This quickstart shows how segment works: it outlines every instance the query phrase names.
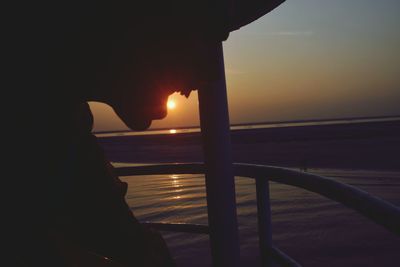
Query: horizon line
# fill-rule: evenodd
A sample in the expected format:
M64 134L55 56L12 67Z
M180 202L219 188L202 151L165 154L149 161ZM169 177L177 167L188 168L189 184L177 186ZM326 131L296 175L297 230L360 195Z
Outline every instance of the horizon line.
M231 123L230 126L243 126L250 125L273 124L295 123L310 122L316 122L329 121L352 120L375 119L379 119L400 118L400 114L398 115L373 116L355 117L340 117L336 118L316 119L307 119L291 120L269 121L250 122L244 123ZM188 129L199 128L201 125L193 125L191 126L169 127L158 128L154 128L145 130L146 131L155 131L175 129ZM91 133L96 134L114 133L125 132L138 132L140 131L135 131L128 129L123 130L118 130L98 131L94 131Z

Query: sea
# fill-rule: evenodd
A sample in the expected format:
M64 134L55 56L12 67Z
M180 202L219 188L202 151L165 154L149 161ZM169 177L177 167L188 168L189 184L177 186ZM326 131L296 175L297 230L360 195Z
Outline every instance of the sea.
M356 212L338 203L311 192L291 186L270 182L273 242L276 246L303 266L400 266L400 238ZM204 175L195 175L172 174L163 175L125 176L120 179L128 183L126 201L137 218L143 222L163 222L204 224L208 223ZM356 168L349 168L344 165L316 167L311 164L305 171L334 179L341 182L355 186L371 194L400 207L400 168L369 168L367 164ZM251 179L242 177L235 177L237 209L241 254L241 266L259 266L260 256L258 245L255 181ZM178 266L212 266L209 240L208 235L166 232L161 232ZM151 157L146 163L134 161L128 153L123 157L115 157L116 152L123 151L125 142L128 144L137 138L142 141L141 136L162 136L198 133L198 128L187 129L166 129L141 133L125 132L96 134L110 156L112 163L115 167L134 166L146 164L156 164ZM305 122L293 122L234 126L232 130L242 130L259 135L261 129L278 128L311 127L327 125L339 125L355 123L371 123L371 118L367 121L336 120ZM398 137L390 135L384 138L377 136L369 138L361 137L353 138L351 142L357 144L359 139L373 147L373 138L377 138L388 145L388 149L393 149L393 144L399 148ZM378 122L391 123L400 121L398 118L380 118ZM160 153L170 150L164 147ZM287 166L298 170L296 166ZM331 139L323 142L333 142ZM380 143L374 145L381 147Z

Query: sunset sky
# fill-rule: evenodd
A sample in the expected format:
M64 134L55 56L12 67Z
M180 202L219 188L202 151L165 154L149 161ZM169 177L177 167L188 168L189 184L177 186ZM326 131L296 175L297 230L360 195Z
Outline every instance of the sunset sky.
M288 0L274 11L255 22L231 34L229 38L224 44L225 60L231 123L244 123L270 121L343 117L400 115L400 0ZM170 97L176 105L164 120L154 121L151 128L170 128L199 125L198 117L197 92L192 92L189 99L175 94ZM97 103L90 103L95 117L95 131L107 131L127 129L107 105Z

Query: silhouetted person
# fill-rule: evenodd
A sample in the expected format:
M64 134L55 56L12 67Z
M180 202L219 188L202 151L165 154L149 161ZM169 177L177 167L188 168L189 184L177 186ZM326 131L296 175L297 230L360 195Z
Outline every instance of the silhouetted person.
M26 138L32 140L19 142L27 146L16 147L27 162L25 173L14 177L16 185L5 188L14 190L12 199L19 198L9 216L11 229L6 247L12 252L7 256L14 262L9 266L91 266L95 254L110 258L127 266L174 266L164 241L160 235L140 225L125 202L126 184L118 180L91 132L92 118L87 102L93 100L109 104L129 127L135 130L143 130L150 126L151 120L165 117L167 96L178 90L187 95L197 79L207 81L208 71L200 70L207 62L204 48L191 39L171 41L165 36L149 36L139 27L133 27L135 17L127 16L126 4L123 8L111 6L117 10L100 9L92 14L88 11L79 18L72 16L66 24L49 31L42 48L46 53L36 67L31 68L31 72L39 72L36 68L44 68L42 84L29 84L35 87L36 94L32 98L24 94L19 96L33 102L28 106L20 106L16 101L14 110L22 111L19 120L28 130L40 132ZM191 68L189 61L198 62ZM39 86L47 87L40 92ZM24 119L29 119L27 125Z
M110 105L127 126L134 130L145 130L153 120L165 117L167 97L177 90L188 96L190 91L220 78L216 58L218 42L227 38L229 32L255 19L248 17L246 13L261 15L242 2L243 7L239 8L247 17L233 24L228 1L206 1L187 6L184 1L152 1L138 5L137 1L64 1L42 2L19 3L7 9L10 14L8 21L12 26L10 36L3 38L9 46L8 50L4 49L10 56L7 67L12 75L7 77L11 82L6 88L14 97L8 97L13 106L9 111L13 123L9 127L13 130L7 168L15 171L14 177L6 180L6 188L10 193L4 218L6 224L3 242L12 266L95 266L93 254L111 258L116 262L129 266L174 266L168 251L160 235L141 226L131 212L124 200L127 186L116 177L91 131L93 119L87 101L99 101ZM283 1L270 1L264 5L270 10Z
M65 7L60 14L51 14L53 21L47 21L44 28L34 28L45 34L38 49L38 64L29 69L40 76L42 83L33 83L35 90L29 106L22 106L22 118L29 117L29 129L37 129L39 134L25 147L30 167L14 187L18 203L15 216L9 216L15 221L8 246L11 250L12 259L23 266L89 266L96 258L94 254L106 257L127 266L174 266L173 262L161 235L140 225L125 202L126 185L117 178L92 133L92 117L87 101L99 101L110 105L127 126L134 130L143 130L149 127L152 120L166 117L166 103L169 95L176 91L186 95L203 84L219 78L218 67L214 63L217 44L215 40L218 31L207 37L199 25L192 24L193 29L178 26L182 21L170 21L171 14L159 17L140 13L132 1L115 3L97 2L90 5L85 2L76 10L74 5Z

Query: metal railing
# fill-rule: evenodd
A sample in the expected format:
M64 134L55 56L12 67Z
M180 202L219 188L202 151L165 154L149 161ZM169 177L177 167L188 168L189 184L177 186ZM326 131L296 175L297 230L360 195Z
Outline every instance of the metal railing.
M338 202L360 213L376 223L381 225L394 234L400 235L400 208L392 204L355 187L325 177L281 167L234 163L234 172L235 176L251 178L255 179L256 183L256 190L259 244L261 261L261 266L269 266L272 261L283 266L299 266L301 265L274 246L272 241L271 218L271 211L269 191L269 181L272 181L305 189L311 191ZM204 174L204 165L199 163L192 163L188 164L166 164L116 168L117 175L122 176L157 175L158 174ZM207 225L156 223L144 222L148 225L160 230L192 233L209 234L209 229Z

